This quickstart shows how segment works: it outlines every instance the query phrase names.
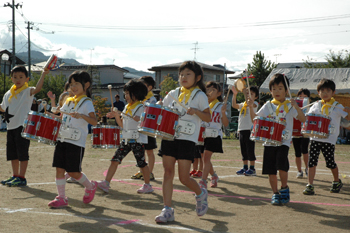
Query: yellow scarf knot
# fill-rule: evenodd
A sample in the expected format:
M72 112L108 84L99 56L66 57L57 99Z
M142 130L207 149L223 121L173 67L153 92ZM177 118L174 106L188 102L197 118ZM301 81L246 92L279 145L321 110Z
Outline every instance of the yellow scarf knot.
M143 101L142 100L143 103L149 99L153 96L154 96L152 91L149 91L147 95Z
M66 104L67 104L71 101L74 102L75 106L74 104L74 109L76 106L82 98L87 97L86 95L81 95L83 96L75 97L77 96L67 98L66 100Z
M247 109L248 105L247 105L246 101L245 101L242 108L241 109L240 114L241 116L242 112L244 112L244 116L246 116Z
M323 105L321 109L322 114L326 113L326 115L329 115L329 107L330 109L335 101L336 100L332 97L330 101L326 102L323 100L321 102Z
M276 105L278 105L276 109L276 116L278 116L280 107L283 106L284 106L284 110L287 114L289 111L287 104L291 102L288 100L286 100L282 103L279 101L275 99L274 99L270 102Z
M215 110L213 109L217 102L218 104L219 100L217 99L216 99L210 103L209 106L210 110L210 114L213 114L211 113Z
M9 101L10 104L12 98L15 97L17 100L17 96L15 96L24 90L28 88L28 84L26 81L25 84L20 88L18 90L15 84L13 85L12 86L10 89L11 94L8 101Z
M187 89L183 87L181 87L180 92L181 90L181 94L179 96L179 101L182 102L185 97L185 104L187 103L190 97L193 90L195 89L199 89L199 87L197 86L195 87L193 87L189 89Z
M125 114L128 115L128 113L131 117L132 115L132 111L134 108L140 104L142 104L142 103L141 101L137 101L132 104L130 104L130 103L126 105L126 110Z

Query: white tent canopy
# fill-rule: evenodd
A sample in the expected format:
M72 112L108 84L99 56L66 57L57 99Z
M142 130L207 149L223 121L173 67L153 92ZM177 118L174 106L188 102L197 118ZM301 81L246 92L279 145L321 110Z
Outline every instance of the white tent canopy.
M274 74L279 73L286 75L290 82L290 90L292 95L296 95L300 88L306 88L310 90L311 94L317 95L317 85L319 81L323 78L331 79L335 82L336 86L336 94L342 94L350 96L350 68L317 68L313 69L303 68L286 68L282 69L274 69L269 75L261 86L259 92L262 93L270 93L269 88L269 82L271 78Z

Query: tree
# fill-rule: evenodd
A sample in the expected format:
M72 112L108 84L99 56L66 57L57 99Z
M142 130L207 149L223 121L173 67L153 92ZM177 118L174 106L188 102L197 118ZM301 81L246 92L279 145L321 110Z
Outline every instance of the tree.
M252 79L249 79L249 84L252 85L256 85L260 87L265 80L271 72L277 65L269 60L270 61L266 60L264 54L260 52L262 51L257 51L253 58L253 61L250 65L249 63L247 68L248 76L251 74L256 78Z
M167 94L170 91L177 88L178 86L178 82L173 79L173 78L169 76L169 73L168 76L165 76L164 79L160 84L161 90L160 92L160 96L164 98Z
M102 97L97 95L93 97L93 103L96 115L98 119L98 121L101 121L102 117L107 115L106 114L110 111L109 107L106 107L106 104L107 98L102 98Z
M315 64L313 59L308 57L308 59L306 60L304 60L304 64L305 68L350 68L350 52L347 50L342 50L337 53L333 52L335 51L330 50L330 53L325 56L325 60L329 63L325 64Z

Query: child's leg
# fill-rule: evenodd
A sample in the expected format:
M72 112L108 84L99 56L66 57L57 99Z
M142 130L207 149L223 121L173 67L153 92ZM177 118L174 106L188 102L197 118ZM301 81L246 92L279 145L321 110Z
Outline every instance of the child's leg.
M201 157L199 159L199 169L197 170L203 171L204 167L203 157L203 153L199 153L201 154Z
M288 186L287 184L288 178L288 172L281 170L279 170L279 174L281 182L281 187L284 188Z
M56 184L59 198L60 197L65 198L65 187L66 183L65 176L65 169L56 167Z
M271 174L269 176L269 181L271 188L273 192L274 193L278 193L277 177L277 175Z
M313 183L315 176L316 172L316 168L318 163L319 156L322 145L322 143L315 141L312 140L310 144L310 147L309 152L310 150L309 157L310 155L308 166L309 167L308 172L308 181L310 185L313 185Z
M193 165L192 165L194 170L198 170L199 160L199 158L194 158L194 160Z
M208 175L210 172L211 171L213 175L214 173L211 161L211 159L213 152L206 150L205 150L203 154L203 158L204 166L203 170L202 179L206 181L208 177Z
M162 158L164 171L162 187L163 198L164 206L172 207L171 206L172 202L173 186L173 181L175 173L175 166L176 160L174 157L163 155Z
M297 168L298 171L301 172L301 157L296 157L295 160Z
M192 178L189 175L190 170L191 162L192 161L188 160L180 159L182 160L178 160L178 169L180 182L191 190L195 192L197 196L201 194L202 192L197 182Z
M332 169L331 170L333 177L334 182L339 182L339 171L338 167Z
M12 169L13 171L13 175L17 177L19 176L19 160L17 159L15 160L11 160Z
M303 158L306 170L308 167L308 165L309 155L310 154L306 153L304 155L303 153Z
M120 163L116 161L111 161L111 163L108 169L107 174L105 178L106 181L110 183L113 177L117 170L118 166Z
M148 165L142 168L140 166L140 169L143 174L144 180L146 184L150 184L150 173L151 173Z
M19 164L19 177L25 178L26 171L28 166L28 160L24 161L20 161Z
M308 172L308 183L312 185L313 185L313 182L315 177L316 171L316 167L318 166L312 166L314 167L309 167Z
M147 155L148 159L148 165L150 174L151 172L152 174L153 170L155 162L155 158L153 150L146 150Z

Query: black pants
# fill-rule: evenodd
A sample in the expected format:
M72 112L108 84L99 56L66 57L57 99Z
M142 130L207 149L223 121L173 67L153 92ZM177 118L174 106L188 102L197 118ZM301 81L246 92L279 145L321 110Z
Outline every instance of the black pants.
M256 160L255 153L255 142L251 140L250 141L250 137L251 131L249 130L241 130L243 131L239 131L239 137L241 150L242 158L243 162L245 160L254 161Z

